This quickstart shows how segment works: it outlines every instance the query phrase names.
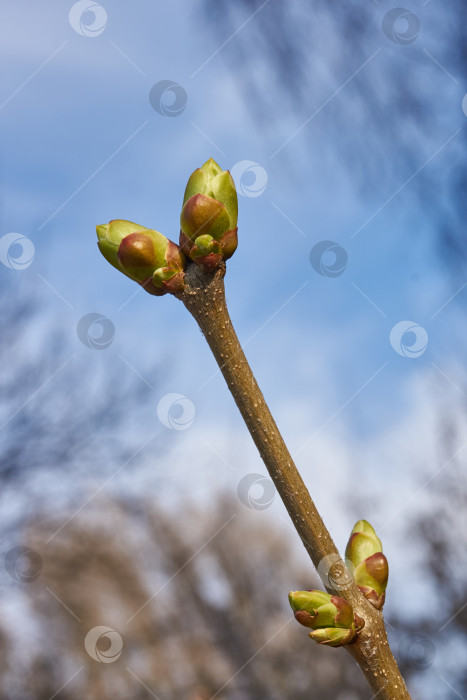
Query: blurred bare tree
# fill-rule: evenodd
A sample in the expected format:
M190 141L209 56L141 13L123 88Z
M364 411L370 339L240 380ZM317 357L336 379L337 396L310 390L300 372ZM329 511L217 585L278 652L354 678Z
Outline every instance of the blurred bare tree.
M141 444L141 438L128 416L134 417L140 406L155 399L150 389L115 362L106 363L101 352L83 347L77 336L75 318L70 314L59 314L36 289L18 287L16 294L12 289L0 298L0 446L3 456L0 468L0 502L16 501L18 516L22 517L20 502L38 507L40 500L54 498L57 506L62 495L73 495L78 478L103 475L129 458Z
M419 486L417 504L407 527L414 544L414 555L409 567L412 585L418 585L412 577L415 572L423 579L418 583L427 602L426 612L415 617L401 616L395 605L391 621L398 633L401 670L409 675L427 679L426 688L433 682L439 681L439 673L431 673L433 665L441 670L451 687L444 683L446 698L467 696L467 668L460 660L465 658L467 647L467 568L465 564L465 553L467 546L467 478L465 467L465 421L462 409L454 410L452 406L442 417L438 460L439 464L428 479L424 476Z
M2 623L1 628L8 642L1 657L7 665L5 687L9 697L48 699L63 686L58 698L158 698L162 700L259 699L310 698L310 667L313 680L313 696L325 700L363 696L365 686L357 667L348 655L314 645L294 622L286 599L291 583L306 588L316 584L309 567L303 568L289 551L285 537L271 528L271 518L265 522L232 499L216 497L215 506L182 509L183 518L143 502L136 504L126 501L96 500L86 513L73 519L49 545L44 544L61 523L52 517L29 521L23 540L44 558L40 576L31 583L14 583L3 590L9 593L13 587L26 608L24 628L36 627L46 643L25 643L24 634L15 642L11 628ZM100 663L85 650L84 641L89 631L100 624L114 629L123 647L122 655L112 663ZM107 650L104 639L94 642L105 657ZM0 607L7 602L3 594Z
M99 498L74 518L50 541L64 521L43 515L26 520L21 540L41 559L42 569L31 559L13 569L0 592L0 643L5 697L47 700L57 694L57 698L153 698L176 700L304 699L339 700L369 697L357 667L345 653L313 644L292 619L286 596L289 587L308 588L319 585L315 574L296 549L291 552L287 538L271 517L247 510L231 497L216 493L209 505L178 504L178 513L146 500ZM425 617L399 616L396 604L389 619L399 660L409 681L425 680L422 684L411 683L413 700L450 699L451 690L437 686L438 672L428 675L437 656L443 657L442 666L452 686L461 693L466 691L466 672L458 657L466 647L467 619L465 612L466 567L458 567L456 544L449 533L459 526L457 506L464 506L465 497L456 493L455 467L436 487L442 494L435 505L436 512L421 510L412 523L426 562L424 583L432 586L433 600ZM109 649L109 638L98 631L85 649L85 637L100 625L114 630L114 646Z
M465 194L467 175L465 160L460 154L465 150L467 105L462 80L467 68L467 48L465 40L467 5L461 0L443 4L421 0L410 0L401 8L386 0L329 3L324 0L283 2L279 0L240 0L234 3L223 0L204 0L205 14L222 49L220 55L231 67L253 116L260 120L262 129L277 146L271 157L286 159L288 177L294 177L294 162L306 157L310 170L319 166L319 172L329 178L330 188L338 187L335 171L339 174L346 170L353 184L359 183L362 194L379 197L382 204L406 183L417 192L427 227L432 227L438 239L440 253L464 276L467 268L467 240L463 233L467 210ZM432 161L441 157L445 146L450 158L449 165L433 166ZM296 125L284 132L284 119Z
M105 361L106 370L88 359L103 353L81 355L74 320L56 314L35 291L22 290L14 300L11 293L0 302L2 341L0 371L3 464L1 474L2 525L0 587L0 668L3 680L0 697L20 699L153 697L198 700L213 698L282 698L290 692L297 698L309 697L309 665L318 657L304 630L296 629L286 600L289 587L312 587L316 581L294 562L284 539L272 530L270 522L261 528L238 501L234 502L216 496L210 508L183 507L183 519L163 509L163 488L154 493L154 506L127 497L115 501L96 497L87 502L88 474L102 478L113 463L122 464L138 445L128 418L136 404L146 406L149 399L141 382L124 382ZM343 653L337 663L332 650L324 650L313 674L321 698L338 698L340 689L364 688L357 666ZM101 624L121 632L125 650L119 663L100 663L84 649L86 634Z

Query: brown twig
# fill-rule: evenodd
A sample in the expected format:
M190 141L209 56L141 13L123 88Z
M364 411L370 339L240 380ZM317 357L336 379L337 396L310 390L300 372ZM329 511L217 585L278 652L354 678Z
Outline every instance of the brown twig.
M411 700L388 643L382 613L371 606L361 593L347 570L286 446L255 379L233 327L226 304L224 286L225 265L213 273L206 273L194 264L189 264L186 273L186 288L177 295L196 320L209 345L268 471L301 539L327 590L347 600L357 614L365 620L365 626L353 643L345 647L358 663L374 693L373 697L382 700Z

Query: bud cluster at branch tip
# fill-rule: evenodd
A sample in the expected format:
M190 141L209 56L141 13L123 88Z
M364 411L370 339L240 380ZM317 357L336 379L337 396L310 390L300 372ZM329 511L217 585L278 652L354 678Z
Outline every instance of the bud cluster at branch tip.
M320 644L335 647L346 645L352 642L365 623L358 615L354 614L352 607L349 603L340 597L316 590L309 591L298 591L289 593L289 601L297 621L304 626L312 629L308 636Z
M187 182L180 219L180 246L187 256L206 271L211 271L217 268L222 261L231 257L237 248L237 229L238 207L236 188L229 171L223 171L211 157L204 165L194 171Z
M184 270L186 262L184 254L179 247L156 230L149 229L129 221L123 220L114 220L107 224L96 226L99 249L108 262L133 280L139 283L149 293L158 296L168 293L179 292L184 288Z
M354 579L359 588L371 604L378 609L383 608L389 571L387 559L382 552L382 544L371 524L365 520L360 520L355 525L350 536L345 552L346 564L353 573Z

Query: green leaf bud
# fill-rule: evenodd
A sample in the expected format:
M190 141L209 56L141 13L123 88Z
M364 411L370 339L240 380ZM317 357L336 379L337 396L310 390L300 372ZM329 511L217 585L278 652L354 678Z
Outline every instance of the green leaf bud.
M117 269L141 285L151 294L160 295L170 292L180 291L184 285L184 275L185 259L183 253L179 247L156 230L146 228L135 223L123 220L114 220L107 224L96 226L99 248L106 259Z
M229 259L237 247L237 229L238 207L237 195L234 183L229 171L222 171L219 165L211 158L202 166L191 174L186 187L180 219L180 245L187 256L206 270L213 270L224 260Z
M320 644L334 647L338 647L351 643L355 638L355 632L351 630L339 628L322 628L309 633L309 637Z
M347 545L345 554L347 567L352 571L356 583L365 596L376 608L381 609L384 603L389 571L387 559L382 552L382 544L371 524L364 520L359 520L353 529Z
M378 538L374 529L368 521L364 520L360 520L355 524L348 542L345 553L346 559L350 560L355 567L364 559L378 552L382 552L382 544L380 539Z
M290 592L289 601L297 621L304 626L315 630L308 635L317 642L333 646L339 646L350 643L364 624L363 620L355 615L350 604L342 598L321 591L314 590L310 591L302 591ZM331 629L333 634L328 634Z

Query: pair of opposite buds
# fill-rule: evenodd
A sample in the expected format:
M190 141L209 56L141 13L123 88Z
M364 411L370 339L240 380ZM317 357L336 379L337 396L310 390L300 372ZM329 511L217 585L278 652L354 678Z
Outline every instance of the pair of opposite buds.
M97 226L98 244L100 250L109 263L142 286L150 293L158 296L168 293L181 292L185 285L185 269L190 259L206 271L213 271L225 260L232 256L237 246L237 229L238 205L235 184L229 172L224 171L212 158L191 174L186 187L180 219L180 233L179 246L159 232L125 220L114 220L107 224Z
M341 597L317 590L289 592L289 601L297 621L301 624L313 630L308 635L318 643L334 647L342 646L353 642L365 623L353 610L351 605ZM382 544L371 524L364 520L360 520L355 525L348 541L345 553L346 564L360 590L370 603L378 609L383 608L388 577L388 562L382 551Z

